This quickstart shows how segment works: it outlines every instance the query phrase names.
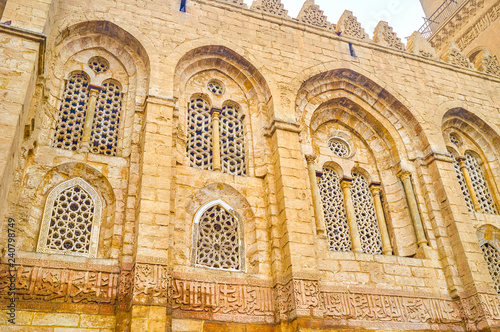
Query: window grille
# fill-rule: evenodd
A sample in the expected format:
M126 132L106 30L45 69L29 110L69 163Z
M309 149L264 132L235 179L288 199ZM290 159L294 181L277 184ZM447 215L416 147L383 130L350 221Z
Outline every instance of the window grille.
M122 98L121 87L116 83L112 81L105 81L98 98L94 117L91 138L91 147L93 153L99 153L109 155L116 155L116 150L118 138L118 131L122 105Z
M224 87L223 86L220 82L213 80L207 84L207 89L214 94L219 95L223 95L224 91Z
M213 205L203 212L199 220L196 231L195 246L195 265L197 266L228 270L238 270L241 268L240 259L240 248L239 227L238 220L221 205Z
M468 209L471 213L475 211L474 204L473 202L468 188L463 174L461 169L459 163L453 155L452 154L453 161L453 165L455 169L456 175L462 192Z
M338 176L332 169L325 168L318 184L322 203L325 222L326 232L328 237L330 251L347 252L352 250L349 228L345 210L345 206L343 194Z
M108 71L110 66L108 61L101 57L97 56L90 59L89 58L88 66L97 74L104 73Z
M485 213L493 214L497 214L497 210L495 205L490 191L486 181L484 177L484 172L476 157L469 153L465 153L466 161L466 166L470 176L474 190L476 194L481 210Z
M351 195L355 212L357 225L359 230L362 248L363 252L369 254L382 254L382 243L376 215L372 193L370 191L368 182L364 176L358 173L352 173L353 181L351 187Z
M235 175L246 175L246 169L244 145L244 131L243 127L242 116L237 106L229 104L224 106L220 115L220 140L221 162L222 170L223 172Z
M187 152L190 162L190 166L201 168L207 170L211 170L213 165L212 150L212 126L210 112L210 105L206 100L200 97L190 99L188 107L188 121L187 130L188 134L187 143Z
M78 72L71 75L66 83L59 114L59 117L52 146L73 151L77 150L79 144L82 137L89 94L89 80L86 74L82 72Z
M80 178L76 178L63 183L52 190L47 199L40 234L38 245L38 252L55 253L91 257L96 257L100 221L102 210L102 204L100 199L95 191L90 185Z
M488 268L491 276L494 282L494 286L498 294L500 294L500 253L495 247L490 244L486 242L486 243L482 244L481 247L484 257L487 263Z
M342 140L336 139L331 139L328 141L328 145L331 150L335 155L339 157L346 158L349 156L350 152L349 146L344 142Z
M452 143L457 146L460 146L461 145L461 141L460 137L456 134L455 133L451 133L449 136L451 143Z

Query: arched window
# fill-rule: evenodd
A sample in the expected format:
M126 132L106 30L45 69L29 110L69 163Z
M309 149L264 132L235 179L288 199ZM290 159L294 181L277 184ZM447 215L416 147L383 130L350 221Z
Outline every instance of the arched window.
M71 74L66 82L61 104L58 121L53 141L53 146L55 147L74 151L78 149L83 133L87 108L87 104L89 96L89 77L83 72L75 72Z
M118 138L118 131L122 106L122 98L121 87L116 81L108 80L103 83L102 88L98 97L93 122L91 137L91 146L92 152L109 155L116 155L116 150Z
M188 122L187 127L187 152L190 162L190 166L207 170L211 170L213 161L212 158L212 126L210 112L211 107L208 101L202 97L193 96L190 101L188 107L188 113L187 118Z
M92 257L96 257L98 244L102 210L102 202L98 194L87 182L80 178L75 178L62 183L54 188L48 195L43 216L38 243L37 251L48 253L62 254Z
M364 176L359 173L352 173L353 181L351 187L351 196L356 217L356 220L360 235L362 249L364 253L375 254L382 254L382 242L375 209L373 197L369 187L368 182Z
M237 217L235 213L229 205L221 200L217 200L203 205L196 214L194 220L193 253L193 261L195 266L227 270L242 270L242 263L241 259L243 250L240 225Z
M492 214L497 214L497 209L494 203L490 190L486 181L484 177L484 171L482 167L479 162L478 158L468 152L465 154L467 171L468 171L471 179L472 185L476 194L477 199L482 212Z
M239 106L233 103L227 103L222 109L220 116L220 142L221 160L222 172L235 175L246 175L246 169L244 143L244 132L243 128L242 115L239 109Z
M320 193L323 210L326 231L328 238L330 250L335 251L344 252L351 251L352 248L348 222L346 216L344 199L338 176L334 170L325 167L319 181L318 186Z
M494 286L498 294L500 294L500 253L496 246L488 241L484 241L484 242L481 246L482 251L485 259L491 276L494 282Z

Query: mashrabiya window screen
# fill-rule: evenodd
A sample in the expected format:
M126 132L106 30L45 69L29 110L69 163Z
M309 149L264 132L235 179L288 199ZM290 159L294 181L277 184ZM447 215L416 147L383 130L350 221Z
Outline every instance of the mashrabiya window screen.
M99 228L102 209L102 204L100 199L94 189L82 179L76 178L61 184L54 188L48 196L43 217L38 246L38 252L74 255L96 258L99 232Z
M497 214L497 209L495 205L490 191L487 183L484 177L484 171L479 163L477 158L469 153L465 153L466 161L466 166L470 176L472 183L473 187L480 205L482 212L492 214Z
M368 182L364 176L358 173L352 173L353 181L351 185L351 196L355 212L357 225L359 230L362 248L363 252L369 254L382 254L382 243L376 215L372 193L370 191Z
M347 252L352 250L351 238L345 210L345 203L338 175L331 168L325 168L318 184L322 203L326 230L328 238L330 251Z
M475 210L473 202L468 188L463 174L459 163L456 159L452 154L453 161L453 165L455 169L457 178L466 203L467 207L470 212L474 212Z
M228 104L222 108L220 116L220 142L221 160L222 172L237 175L245 175L246 173L245 153L244 140L244 132L242 116L238 106L233 104Z
M494 282L494 286L498 294L500 294L500 252L493 246L487 242L481 245L482 252L485 259L487 263L490 274Z
M67 81L65 87L60 108L58 121L52 145L55 147L74 151L78 149L78 146L82 137L89 94L89 77L83 72L72 73Z
M213 164L212 153L212 128L210 110L210 105L206 100L200 97L196 97L191 99L188 106L187 141L187 154L190 162L190 166L201 168L207 170L211 170Z
M91 138L91 146L92 152L108 155L116 156L116 151L118 139L118 131L122 106L122 98L121 87L116 82L110 81L105 81L103 85L102 89L98 97L93 123Z
M237 219L222 206L218 204L210 207L203 212L197 224L195 220L195 265L197 266L228 270L241 270L240 257L240 245L239 224Z

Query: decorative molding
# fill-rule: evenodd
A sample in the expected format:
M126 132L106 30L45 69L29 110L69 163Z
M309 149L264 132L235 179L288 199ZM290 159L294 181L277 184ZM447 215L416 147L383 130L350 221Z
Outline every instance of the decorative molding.
M337 23L336 28L337 33L341 33L341 35L358 39L365 41L370 41L368 34L364 30L361 25L351 11L346 10L342 15Z
M284 9L284 5L282 4L281 0L256 0L251 4L251 9L261 11L265 13L271 14L279 16L290 19L288 15L288 11Z
M456 43L461 50L463 50L475 40L478 36L478 35L484 31L500 17L500 3L494 6L473 24L461 37L457 39Z
M470 61L466 56L466 55L462 53L459 47L454 42L450 42L443 56L443 60L449 63L466 68L473 69L474 67L472 63Z
M376 27L374 31L373 41L378 44L394 48L403 51L405 50L405 47L401 40L393 30L393 28L389 26L387 22L381 20Z
M307 0L302 7L297 19L301 22L330 30L335 30L335 25L331 24L327 19L320 7L314 3L314 0Z
M407 50L412 53L418 55L436 60L439 60L439 56L429 41L424 38L419 32L415 31L410 37L407 44Z

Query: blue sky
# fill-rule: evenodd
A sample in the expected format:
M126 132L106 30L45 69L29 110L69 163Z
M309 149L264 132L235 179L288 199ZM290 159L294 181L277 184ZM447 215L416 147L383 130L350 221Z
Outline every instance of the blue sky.
M335 0L315 0L315 3L320 6L331 23L336 23L344 10L351 10L361 23L366 32L371 36L375 27L380 20L387 21L402 40L406 43L405 37L408 37L424 23L423 18L424 14L419 0L351 0L347 1ZM305 0L281 0L290 16L296 18ZM250 6L253 0L243 0Z

